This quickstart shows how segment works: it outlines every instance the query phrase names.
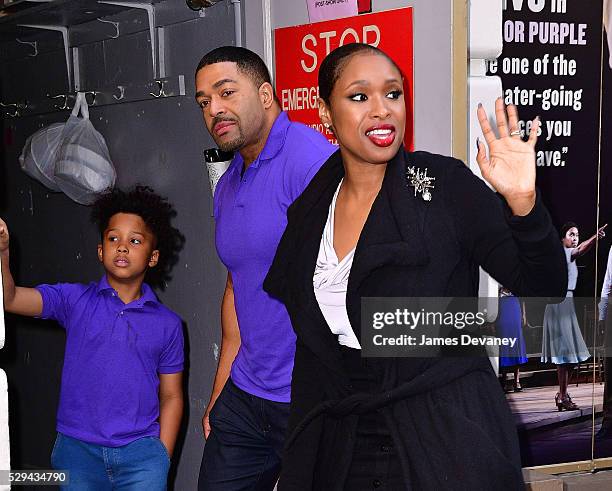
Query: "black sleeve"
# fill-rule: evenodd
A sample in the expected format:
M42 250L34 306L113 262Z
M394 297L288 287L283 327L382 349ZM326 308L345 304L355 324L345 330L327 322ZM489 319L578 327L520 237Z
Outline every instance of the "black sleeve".
M286 438L286 446L284 450L282 467L278 489L299 489L308 490L313 489L314 470L316 465L322 428L322 417L316 418L302 429L298 427L310 410L321 402L324 392L321 386L318 367L320 363L312 352L298 339L296 349L292 378L291 401Z
M565 297L567 286L567 266L561 242L538 192L533 209L525 217L514 216L504 199L489 189L483 180L476 177L470 169L461 162L454 161L446 177L448 205L455 218L455 223L461 244L472 258L479 265L497 281L518 296L525 297Z

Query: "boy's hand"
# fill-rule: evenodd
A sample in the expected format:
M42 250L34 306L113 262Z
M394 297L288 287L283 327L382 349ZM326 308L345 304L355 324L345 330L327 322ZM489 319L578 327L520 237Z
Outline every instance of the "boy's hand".
M4 297L4 307L5 311L21 315L32 316L41 316L43 305L42 297L39 291L33 288L26 288L16 286L13 279L8 262L9 256L9 232L6 224L0 217L0 257L2 264L2 285Z
M9 233L8 228L5 222L0 218L0 254L6 254L9 249Z

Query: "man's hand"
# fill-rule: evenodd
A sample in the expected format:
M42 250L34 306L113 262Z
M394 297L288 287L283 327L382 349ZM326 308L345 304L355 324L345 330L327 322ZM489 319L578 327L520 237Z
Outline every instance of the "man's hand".
M210 411L212 408L209 403L209 405L203 416L202 420L202 424L203 432L205 439L208 439L208 437L211 431L211 428L209 418Z
M230 273L228 272L227 280L221 307L221 321L222 335L219 359L210 399L202 419L203 436L207 439L211 431L209 416L230 375L231 367L240 347L241 342L234 300L233 281Z

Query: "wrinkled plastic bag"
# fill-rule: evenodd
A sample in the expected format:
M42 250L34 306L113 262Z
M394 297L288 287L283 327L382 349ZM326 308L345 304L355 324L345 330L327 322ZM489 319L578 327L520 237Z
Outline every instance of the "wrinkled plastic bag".
M229 167L233 158L233 153L228 152L224 152L216 148L212 148L204 151L205 164L208 172L209 179L212 195L214 196L217 184L220 179Z
M108 190L113 188L116 180L116 172L111 160L106 143L103 137L93 126L89 118L88 106L83 93L78 93L74 108L71 115L65 124L62 132L60 144L56 154L54 174L54 181L64 193L76 202L86 205L93 203L98 196Z
M24 172L41 183L49 189L56 192L61 190L54 181L55 160L56 152L60 144L62 132L64 128L65 123L55 123L41 129L27 138L25 145L19 158L20 166Z

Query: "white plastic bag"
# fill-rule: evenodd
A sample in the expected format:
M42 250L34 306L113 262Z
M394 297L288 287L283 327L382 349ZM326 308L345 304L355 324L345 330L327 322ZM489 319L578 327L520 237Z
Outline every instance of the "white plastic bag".
M227 170L232 161L233 153L223 152L215 147L204 151L205 164L208 172L209 179L212 195L214 195L218 181Z
M40 182L49 189L53 191L60 191L60 189L54 181L54 175L56 151L60 144L64 123L55 123L41 129L32 135L27 139L19 159L20 165L24 172Z
M61 141L56 156L54 175L55 182L63 192L76 202L87 205L95 201L96 197L114 186L116 178L116 172L113 165L103 136L94 128L89 118L88 106L83 93L78 93L72 113L65 125L61 137ZM79 112L83 118L78 118Z

